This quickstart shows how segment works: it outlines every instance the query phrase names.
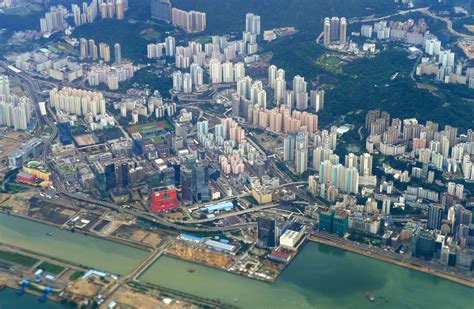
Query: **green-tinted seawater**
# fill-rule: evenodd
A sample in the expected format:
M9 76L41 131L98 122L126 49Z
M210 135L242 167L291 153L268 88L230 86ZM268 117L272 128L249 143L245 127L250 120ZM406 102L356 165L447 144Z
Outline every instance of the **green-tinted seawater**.
M28 294L20 295L22 296L17 295L15 291L11 289L6 289L0 292L0 309L29 309L33 308L44 309L62 309L73 308L62 304L49 301L43 302L39 302L36 296Z
M0 214L0 242L43 254L62 259L104 271L122 275L127 273L139 264L148 254L148 252L124 245L93 237L71 232L28 220L11 216ZM48 233L52 233L52 236L47 236Z
M225 272L164 256L159 259L139 280L146 281L199 296L219 299L224 302L246 308L365 308L369 307L398 308L473 308L472 295L473 289L426 274L320 244L308 243L274 284L267 284ZM0 215L0 242L5 243L115 273L122 274L129 272L146 256L147 252L112 242L59 229L42 224L6 215ZM19 298L12 290L0 291L0 308L11 308L11 303L19 305L12 308L36 308L38 304L35 297L26 295ZM376 299L374 303L370 303L365 296L366 291L370 292ZM59 308L60 304L46 303L44 308ZM190 267L197 269L193 274L186 271ZM46 236L50 231L54 236Z
M242 308L376 308L473 308L472 295L473 289L423 273L411 270L328 246L308 242L302 251L274 284L267 284L217 270L168 257L162 257L139 279L204 297L217 298L226 303L236 305ZM368 290L375 298L375 302L371 303L364 296ZM194 273L187 272L188 266L197 269Z

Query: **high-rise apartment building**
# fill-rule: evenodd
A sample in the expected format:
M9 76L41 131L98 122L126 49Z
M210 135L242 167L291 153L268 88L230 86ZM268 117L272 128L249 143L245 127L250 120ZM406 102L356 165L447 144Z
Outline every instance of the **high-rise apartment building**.
M440 205L431 205L428 210L428 218L427 225L428 229L437 230L439 230L441 227L444 211L444 208Z
M307 131L303 130L297 133L295 144L295 171L297 174L301 174L305 172L308 168L308 136Z
M117 43L114 46L114 60L116 64L120 64L122 61L121 45Z
M192 11L186 11L174 8L172 10L172 22L173 26L181 28L189 33L201 32L206 29L206 14L202 12Z
M325 96L325 91L323 90L311 90L310 95L310 105L313 110L314 108L314 112L318 112L324 108Z
M99 50L100 58L105 62L110 62L110 49L109 45L108 45L104 43L100 43L99 46Z
M56 89L56 88L50 91L50 106L68 113L83 116L89 113L93 115L104 114L106 113L106 108L105 99L101 93L66 87L60 90Z
M339 40L340 36L340 21L339 17L332 17L330 21L330 38L331 42L334 42Z
M270 218L258 217L257 220L257 246L264 248L272 248L278 245L277 242L277 230L276 221Z
M32 114L31 109L31 103L27 97L21 97L11 94L10 87L10 81L8 76L0 75L0 126L12 127L16 130L26 130L31 119Z
M167 57L173 57L175 56L176 46L176 41L174 37L170 36L168 36L165 40L165 53Z
M260 16L252 13L247 13L246 16L246 32L251 33L249 34L260 35L261 33L261 29Z
M324 45L328 45L336 43L343 45L347 44L347 21L345 17L340 18L338 17L333 17L331 18L327 17L324 19L323 30L323 41Z
M343 45L347 44L346 43L347 35L347 21L345 17L342 17L340 20L339 38L339 43Z
M151 17L154 19L160 20L164 21L168 23L171 23L172 17L172 5L170 1L171 0L151 0Z
M324 19L323 32L323 39L324 45L329 45L331 42L331 22L329 17L327 17Z

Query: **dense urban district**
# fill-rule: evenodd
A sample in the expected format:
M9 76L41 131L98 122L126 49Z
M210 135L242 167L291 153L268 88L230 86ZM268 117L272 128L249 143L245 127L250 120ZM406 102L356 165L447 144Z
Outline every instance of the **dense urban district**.
M474 247L474 41L474 1L451 0L265 1L103 0L0 0L0 277L0 289L14 289L18 295L34 295L39 301L90 308L224 308L245 307L236 296L233 301L194 293L148 280L155 264L167 258L191 262L183 271L197 277L203 266L273 284L310 242L338 248L413 270L473 289ZM361 295L365 302L384 303L373 288Z

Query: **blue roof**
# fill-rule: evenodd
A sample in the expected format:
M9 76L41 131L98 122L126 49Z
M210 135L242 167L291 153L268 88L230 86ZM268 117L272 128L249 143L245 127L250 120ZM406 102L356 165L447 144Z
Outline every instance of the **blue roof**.
M225 203L221 203L213 205L211 205L200 209L203 211L212 212L223 210L229 210L233 208L234 206L232 202L223 202Z
M199 237L187 234L180 234L181 239L182 238L186 238L192 240L198 241L200 242L204 240L204 239Z

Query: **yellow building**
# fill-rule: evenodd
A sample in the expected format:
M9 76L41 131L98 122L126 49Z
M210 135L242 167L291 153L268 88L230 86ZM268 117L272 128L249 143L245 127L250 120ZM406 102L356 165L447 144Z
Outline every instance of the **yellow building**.
M48 181L50 180L51 174L51 173L47 171L41 163L37 161L31 161L29 162L23 166L22 170L27 173L29 173L43 180Z
M263 204L270 203L272 202L273 192L267 188L263 186L254 186L252 189L252 195L258 203L259 204Z

